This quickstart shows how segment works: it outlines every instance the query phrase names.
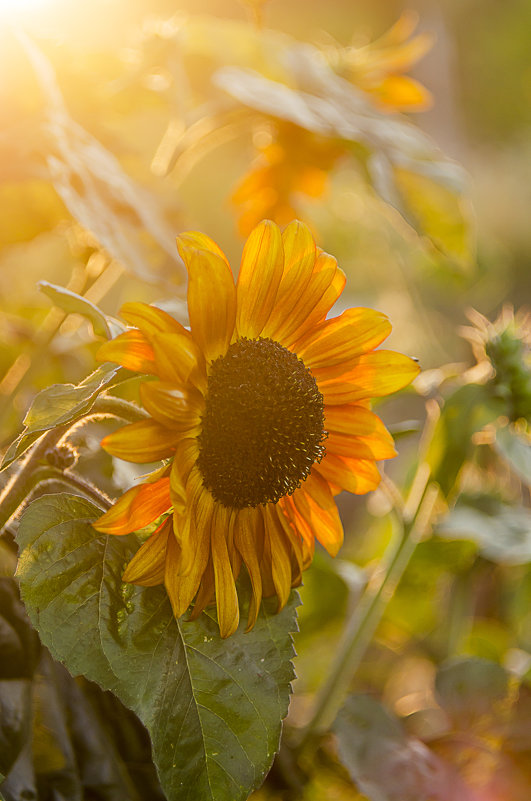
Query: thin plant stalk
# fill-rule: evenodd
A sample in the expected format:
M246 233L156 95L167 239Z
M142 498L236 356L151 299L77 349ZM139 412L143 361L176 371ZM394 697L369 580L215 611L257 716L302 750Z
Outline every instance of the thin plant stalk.
M430 522L438 495L438 488L434 483L425 487L414 517L410 520L403 520L401 538L390 558L383 576L379 573L369 582L359 603L344 632L340 647L327 678L318 695L313 715L302 735L299 748L302 748L317 735L321 734L329 729L350 690L352 679L363 658L386 608L394 593L408 565L418 543L423 536Z

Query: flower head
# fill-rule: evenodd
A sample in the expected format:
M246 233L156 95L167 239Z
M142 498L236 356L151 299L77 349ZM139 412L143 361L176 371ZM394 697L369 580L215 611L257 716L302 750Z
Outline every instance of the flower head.
M377 487L380 477L375 462L395 455L393 441L380 419L370 410L370 398L386 395L408 384L419 370L410 358L388 350L376 350L392 328L384 314L364 308L349 309L334 319L326 316L344 288L345 277L333 257L318 248L305 224L291 222L282 233L274 223L265 220L252 232L246 243L236 284L225 256L213 241L197 231L180 235L178 245L189 272L188 299L190 331L160 309L139 302L124 305L122 315L133 327L102 346L99 356L149 376L141 385L141 400L151 418L125 426L105 438L101 444L110 454L136 463L170 460L141 485L131 489L94 524L102 533L125 534L164 518L127 567L123 580L145 585L165 584L176 617L181 616L194 600L193 618L215 599L221 636L229 636L239 624L239 610L235 581L244 566L253 587L247 628L253 627L263 597L277 596L280 610L313 558L315 538L334 556L342 543L343 532L334 497L342 488L360 494Z
M241 235L245 238L259 222L266 217L283 226L295 217L301 197L314 199L322 197L327 191L329 173L342 153L342 149L334 139L321 136L285 121L279 121L274 127L258 132L256 139L257 156L253 161L248 171L239 182L231 196L231 201L238 213L238 228Z
M468 315L473 325L461 328L462 335L470 341L478 366L482 366L488 389L494 397L501 399L505 405L507 415L512 422L522 418L527 421L531 419L531 314L522 309L516 315L511 305L505 305L501 311L497 319L492 323L476 310L470 309Z
M432 96L423 85L405 74L413 65L423 57L433 44L433 38L429 33L423 33L412 36L418 24L418 15L413 11L404 11L395 24L378 39L361 47L331 48L327 51L328 58L336 71L371 96L374 102L383 110L392 111L424 111L432 105Z

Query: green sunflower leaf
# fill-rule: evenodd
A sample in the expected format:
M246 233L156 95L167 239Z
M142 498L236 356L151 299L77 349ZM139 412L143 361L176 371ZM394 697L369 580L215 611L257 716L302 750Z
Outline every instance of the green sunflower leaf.
M41 280L38 284L39 289L49 297L54 304L69 314L79 314L89 319L92 325L95 334L103 337L109 339L119 334L124 330L124 326L117 321L108 317L94 304L90 301L76 293L66 288Z
M503 411L503 403L498 399L493 399L484 385L474 384L467 384L460 387L446 400L429 447L427 457L434 478L446 496L453 491L462 468L466 461L470 459L474 451L473 434L479 431L486 425L493 422Z
M9 447L4 456L0 469L5 469L17 459L46 431L61 425L74 422L88 412L101 392L118 384L131 375L127 371L109 362L103 364L77 385L69 384L53 384L37 394L24 420L25 429Z
M531 486L531 439L529 435L511 426L504 426L497 429L494 447L498 452L510 465L525 483Z
M510 684L509 676L502 666L494 662L484 659L465 657L457 657L446 662L439 667L435 681L436 698L451 720L453 727L457 730L472 731L474 726L485 725L489 719L496 725L501 724L498 711L508 696Z
M277 616L266 603L252 632L245 634L243 623L232 637L222 641L213 613L202 614L197 621L175 620L163 587L145 588L121 583L122 570L140 544L134 535L115 537L98 534L90 525L101 510L77 495L47 495L31 503L22 518L18 535L20 554L18 573L22 595L31 619L54 656L64 662L72 674L83 674L114 693L139 716L151 735L154 760L168 801L242 801L261 784L278 748L282 719L287 712L293 669L290 661L294 654L290 632L295 631L298 596L293 594L287 607Z

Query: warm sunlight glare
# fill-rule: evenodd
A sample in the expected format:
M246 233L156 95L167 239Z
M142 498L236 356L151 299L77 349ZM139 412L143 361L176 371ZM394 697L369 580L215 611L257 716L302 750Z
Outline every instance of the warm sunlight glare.
M17 16L26 15L35 11L42 9L46 6L51 7L54 5L54 0L0 0L0 15L5 15L7 14L13 17Z

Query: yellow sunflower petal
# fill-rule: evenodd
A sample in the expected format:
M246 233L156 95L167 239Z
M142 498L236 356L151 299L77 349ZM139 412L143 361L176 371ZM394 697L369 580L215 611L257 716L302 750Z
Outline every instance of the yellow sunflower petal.
M395 392L411 383L421 369L413 359L396 352L385 350L378 350L360 356L352 368L348 369L341 375L327 378L328 368L316 368L312 371L318 383L319 389L323 395L325 405L348 404L364 398L380 397Z
M149 538L140 548L128 565L122 577L125 582L149 586L153 586L163 583L164 578L167 550L168 537L171 527L171 521L165 521Z
M171 508L170 489L170 477L164 477L153 483L146 483L130 489L103 515L93 524L97 530L109 534L120 535L130 533L143 528L159 518L163 514Z
M138 329L131 329L104 343L99 349L96 358L100 361L109 361L114 362L132 371L143 373L153 374L157 372L152 348L143 334Z
M310 281L300 295L289 317L277 333L278 340L287 347L290 347L308 332L312 332L315 326L323 321L331 308L343 291L346 281L346 276L338 267L335 258L317 249L317 255Z
M250 603L246 631L250 630L255 624L258 614L262 597L262 584L260 566L256 548L255 523L257 516L254 509L240 509L235 524L234 539L235 545L241 556L250 578L252 590L252 595Z
M271 512L268 504L263 510L265 529L265 537L269 538L271 553L271 569L273 582L278 600L277 612L281 610L286 604L290 594L292 582L292 574L290 553L284 533L283 529L279 526L278 520Z
M140 388L140 396L143 406L152 417L166 427L180 431L189 436L195 427L199 424L202 398L199 394L179 389L169 382L155 381L145 381Z
M191 572L197 557L198 542L207 542L208 537L202 533L210 527L214 509L213 502L210 495L204 491L201 477L197 468L193 473L186 489L183 515L174 515L174 530L175 536L181 547L182 552L179 570L179 575L186 575Z
M327 453L319 465L314 465L313 469L325 478L328 482L354 494L364 494L375 489L381 481L381 476L374 461L365 459L341 457L331 453Z
M314 533L311 527L297 509L292 496L287 496L279 500L278 505L279 509L285 516L288 521L293 527L301 539L303 547L303 555L305 568L310 564L313 558L315 543L315 538Z
M153 350L157 373L163 380L171 382L183 387L190 381L202 391L206 388L206 373L203 357L189 333L183 334L155 334L150 337Z
M262 331L263 336L277 339L282 336L282 332L287 320L291 320L300 298L309 282L311 277L316 257L316 246L312 235L308 227L302 222L295 220L286 227L282 234L282 240L284 252L284 270L278 291L275 305Z
M201 579L199 589L195 598L193 608L190 615L190 620L196 620L207 606L214 602L215 596L215 584L212 555L210 555L206 568Z
M122 535L130 533L136 529L129 527L130 517L130 509L133 501L142 488L138 486L128 489L113 505L113 506L95 521L93 525L98 531L109 534Z
M241 337L255 338L260 335L274 308L278 288L284 271L284 257L281 233L277 225L270 221L264 221L251 232L244 248L237 284L237 312L236 327Z
M190 231L186 232L182 232L177 238L177 244L178 248L196 249L209 251L215 255L221 257L228 265L228 261L225 255L219 246L207 235L203 233L195 231Z
M383 313L365 308L353 308L345 311L340 316L325 322L314 331L306 344L297 349L297 354L309 369L331 365L341 362L349 362L362 354L371 351L383 342L391 332L391 325L387 317Z
M210 520L209 525L199 529L195 528L195 551L190 570L185 574L181 574L182 553L175 536L170 537L172 551L180 558L174 560L173 569L166 572L165 585L172 604L175 616L179 617L185 613L198 591L208 565L210 550Z
M288 521L279 504L271 507L271 511L278 521L279 526L283 529L285 537L290 545L292 556L292 586L296 586L300 584L303 570L309 565L305 564L303 553L303 540L296 528Z
M149 419L127 425L105 437L101 443L102 447L113 456L135 463L144 463L157 461L172 456L175 451L176 446L181 436L180 432L173 432L153 419Z
M198 443L196 438L183 438L177 445L175 456L171 464L170 484L172 493L175 493L174 506L178 498L177 506L181 503L186 503L186 489L191 471L196 463L199 453Z
M378 100L386 106L390 106L396 109L405 111L409 110L422 111L431 107L433 103L433 96L422 84L408 76L392 74L385 77L373 92L377 96Z
M194 338L207 360L211 361L225 353L233 335L236 312L236 291L231 270L226 261L211 251L189 247L184 243L179 242L179 250L188 270L188 305L191 329Z
M141 330L148 338L154 333L181 333L186 331L183 325L166 312L150 304L139 302L131 302L123 305L120 311L121 316L131 325Z
M396 454L393 439L380 419L374 413L363 407L352 405L325 407L325 425L328 431L328 436L326 442L326 451L337 455L378 460L393 458Z
M234 577L229 557L225 535L225 531L229 523L230 511L221 505L216 506L216 518L213 522L211 530L211 549L214 573L217 612L221 638L226 638L235 632L239 622L239 609Z
M328 483L315 469L301 487L292 495L296 508L308 524L315 536L331 555L335 556L343 542L343 530L336 504Z

